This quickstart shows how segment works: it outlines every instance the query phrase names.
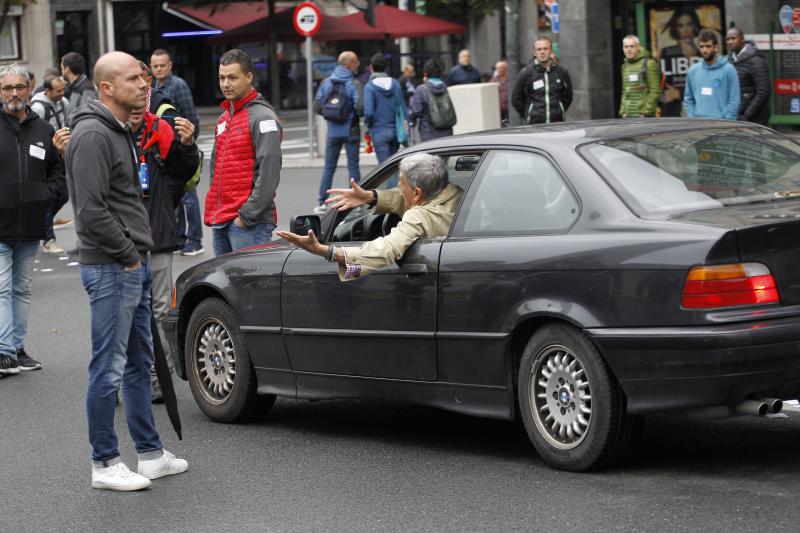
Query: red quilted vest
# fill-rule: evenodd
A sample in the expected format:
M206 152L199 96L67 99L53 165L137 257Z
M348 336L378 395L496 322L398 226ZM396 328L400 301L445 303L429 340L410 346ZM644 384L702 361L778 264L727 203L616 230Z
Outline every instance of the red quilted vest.
M227 100L219 105L225 111L218 121L216 128L214 178L206 197L204 219L205 225L224 224L236 218L241 207L247 200L252 192L255 164L253 144L251 140L247 104L259 95L254 88L248 95L234 103L232 116L230 109L231 105Z

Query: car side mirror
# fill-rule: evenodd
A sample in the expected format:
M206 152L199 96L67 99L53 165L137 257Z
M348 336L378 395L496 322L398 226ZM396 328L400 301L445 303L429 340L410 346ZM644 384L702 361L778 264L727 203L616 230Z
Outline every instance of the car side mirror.
M321 224L319 216L315 215L301 215L290 218L290 231L295 234L305 236L307 235L309 230L313 230L315 235L319 238L321 229Z
M462 156L457 159L455 165L455 171L474 171L480 159L480 155L465 155L467 156Z

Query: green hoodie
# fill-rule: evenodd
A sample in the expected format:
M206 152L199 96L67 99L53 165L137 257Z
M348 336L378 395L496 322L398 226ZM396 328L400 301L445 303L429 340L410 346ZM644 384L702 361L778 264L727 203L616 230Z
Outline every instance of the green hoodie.
M641 48L636 57L632 61L625 58L622 67L622 95L619 114L631 118L643 116L655 116L658 101L660 94L660 75L658 61L649 58L649 53ZM645 79L642 79L642 70L646 60Z

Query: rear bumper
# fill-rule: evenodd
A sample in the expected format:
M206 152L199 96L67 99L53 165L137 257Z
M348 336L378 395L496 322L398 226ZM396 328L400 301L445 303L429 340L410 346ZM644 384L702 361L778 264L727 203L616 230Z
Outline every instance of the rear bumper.
M735 404L749 396L766 396L786 399L800 397L800 318L791 318L714 326L666 328L615 328L589 329L585 331L600 349L626 395L629 412L640 414L693 408Z
M184 361L183 347L178 335L179 330L178 325L180 318L176 313L170 311L167 315L162 318L160 322L165 336L165 340L169 346L171 356L173 360L173 365L176 375L183 380L187 380Z

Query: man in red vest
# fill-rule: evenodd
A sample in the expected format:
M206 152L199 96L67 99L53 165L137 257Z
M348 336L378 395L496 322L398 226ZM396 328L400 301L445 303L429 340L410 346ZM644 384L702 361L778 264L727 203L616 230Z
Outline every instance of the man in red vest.
M281 143L283 132L274 109L252 86L254 71L252 60L245 52L234 48L221 56L219 70L219 82L221 91L226 99L221 105L224 111L218 120L215 131L215 142L211 157L211 186L206 196L204 220L205 224L212 227L214 254L219 256L242 248L269 242L277 221L277 214L274 199L279 182L282 162Z

